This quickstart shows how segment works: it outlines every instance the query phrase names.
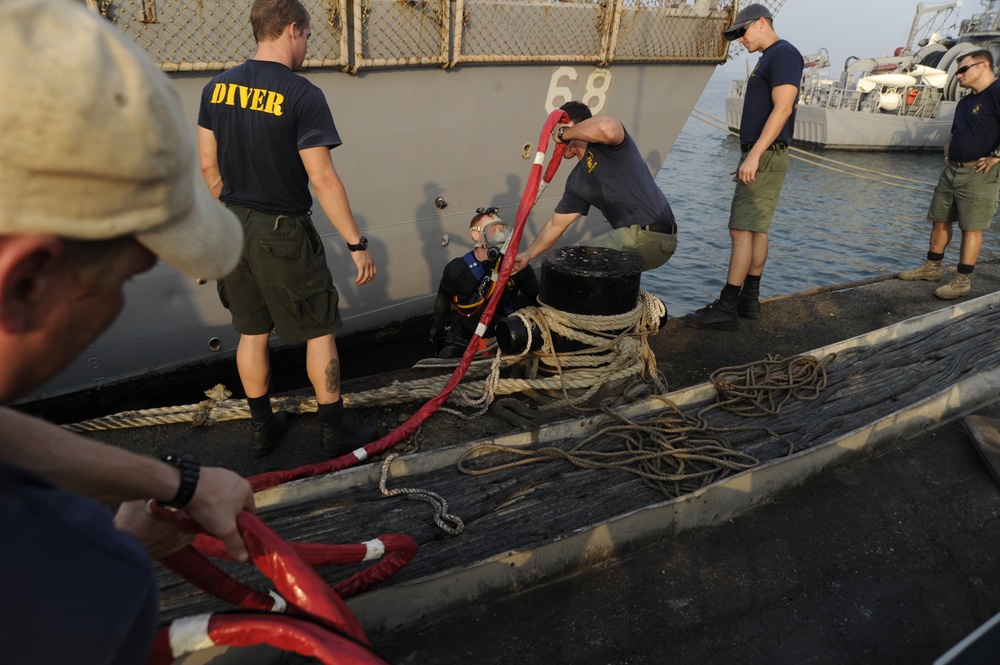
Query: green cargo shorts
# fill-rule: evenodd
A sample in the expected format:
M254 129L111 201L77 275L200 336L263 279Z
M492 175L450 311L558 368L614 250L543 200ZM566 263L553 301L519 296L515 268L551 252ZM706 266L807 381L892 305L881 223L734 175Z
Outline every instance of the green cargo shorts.
M300 342L337 332L342 325L338 307L339 297L326 262L323 244L308 215L291 217L263 213L235 205L228 205L242 222L245 235L244 253L236 269L218 282L218 292L223 305L231 312L234 330L247 335L267 334L273 329L282 340L288 342Z
M667 262L676 250L677 244L677 233L661 233L642 229L637 225L626 227L614 229L607 233L602 234L580 244L584 246L608 248L635 254L639 257L642 271L650 270L660 266Z
M789 155L788 148L774 148L764 152L760 159L754 182L748 186L738 181L732 201L729 228L763 233L767 233L777 205L789 163ZM740 159L740 166L745 161L747 152Z
M1000 193L1000 166L995 166L987 173L977 173L974 168L960 167L952 163L947 165L943 170L933 195L927 218L930 222L958 222L962 231L981 231L989 229L993 218L997 210Z

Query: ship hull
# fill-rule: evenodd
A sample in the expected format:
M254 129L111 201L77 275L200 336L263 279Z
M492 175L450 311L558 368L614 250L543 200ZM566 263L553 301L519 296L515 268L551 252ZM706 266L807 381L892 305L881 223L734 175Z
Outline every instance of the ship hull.
M901 115L872 113L843 109L801 105L797 108L794 135L795 147L851 151L908 151L941 150L949 134L954 112L954 102L941 102L938 117L930 118ZM742 118L742 97L728 96L726 100L726 124L737 132Z
M303 74L325 91L344 144L333 151L334 163L345 184L358 225L367 237L379 273L372 285L355 286L356 272L345 243L316 205L313 214L339 294L344 334L371 331L374 338L385 325L429 314L444 264L472 248L467 225L478 206L498 206L501 217L512 223L534 159L540 131L550 110L570 98L582 99L596 110L619 118L636 141L652 173L661 166L714 69L712 64L646 63L607 66L527 64L475 65L449 70L439 68L372 70L350 76L336 69L310 69ZM118 320L65 371L31 396L31 400L167 372L184 366L232 359L238 339L211 283L200 285L162 262L127 284L125 308ZM523 232L529 240L550 216L574 161L565 163L535 206ZM201 90L214 72L172 74L194 133ZM597 211L565 234L561 244L572 244L602 230L605 225Z

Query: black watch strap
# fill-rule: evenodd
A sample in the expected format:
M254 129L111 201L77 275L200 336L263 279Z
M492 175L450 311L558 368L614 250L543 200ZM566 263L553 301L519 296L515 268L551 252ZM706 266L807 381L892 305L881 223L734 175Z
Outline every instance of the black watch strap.
M355 244L347 243L348 248L351 252L362 251L367 250L368 244L368 240L365 236L361 236L358 243Z
M174 497L168 502L164 502L163 505L175 509L180 509L187 505L193 497L199 480L201 465L192 453L184 452L168 452L159 456L161 460L176 467L180 470L180 484Z

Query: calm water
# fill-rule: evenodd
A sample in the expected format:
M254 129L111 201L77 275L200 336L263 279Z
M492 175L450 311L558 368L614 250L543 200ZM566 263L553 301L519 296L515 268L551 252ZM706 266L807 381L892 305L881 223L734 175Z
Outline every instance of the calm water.
M855 166L920 181L903 185L925 188L928 193L859 178L792 159L770 232L770 250L761 285L761 297L769 297L893 273L920 265L925 258L930 228L925 215L943 163L941 153L852 153L825 151L819 153L805 152L805 158L815 154ZM667 264L643 276L643 288L662 298L672 316L680 316L715 299L724 284L730 249L727 221L734 184L729 173L735 169L740 155L738 139L693 117L689 119L657 178L672 205L679 227L678 250ZM696 107L716 118L724 119L725 97L731 76L714 76ZM981 260L1000 257L996 233L1000 222L995 218L992 231L985 233ZM945 264L958 262L958 233L945 255ZM860 172L868 178L879 178L876 173Z

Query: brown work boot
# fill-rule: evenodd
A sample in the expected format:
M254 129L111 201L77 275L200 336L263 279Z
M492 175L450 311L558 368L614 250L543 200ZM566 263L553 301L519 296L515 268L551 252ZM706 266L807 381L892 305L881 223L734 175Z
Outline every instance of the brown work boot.
M971 288L971 275L967 274L957 273L954 278L950 283L938 288L934 294L939 298L949 300L969 295Z
M942 261L938 260L937 261L927 260L922 266L914 270L904 271L899 274L899 279L909 281L916 281L920 280L929 281L939 281L943 274Z

